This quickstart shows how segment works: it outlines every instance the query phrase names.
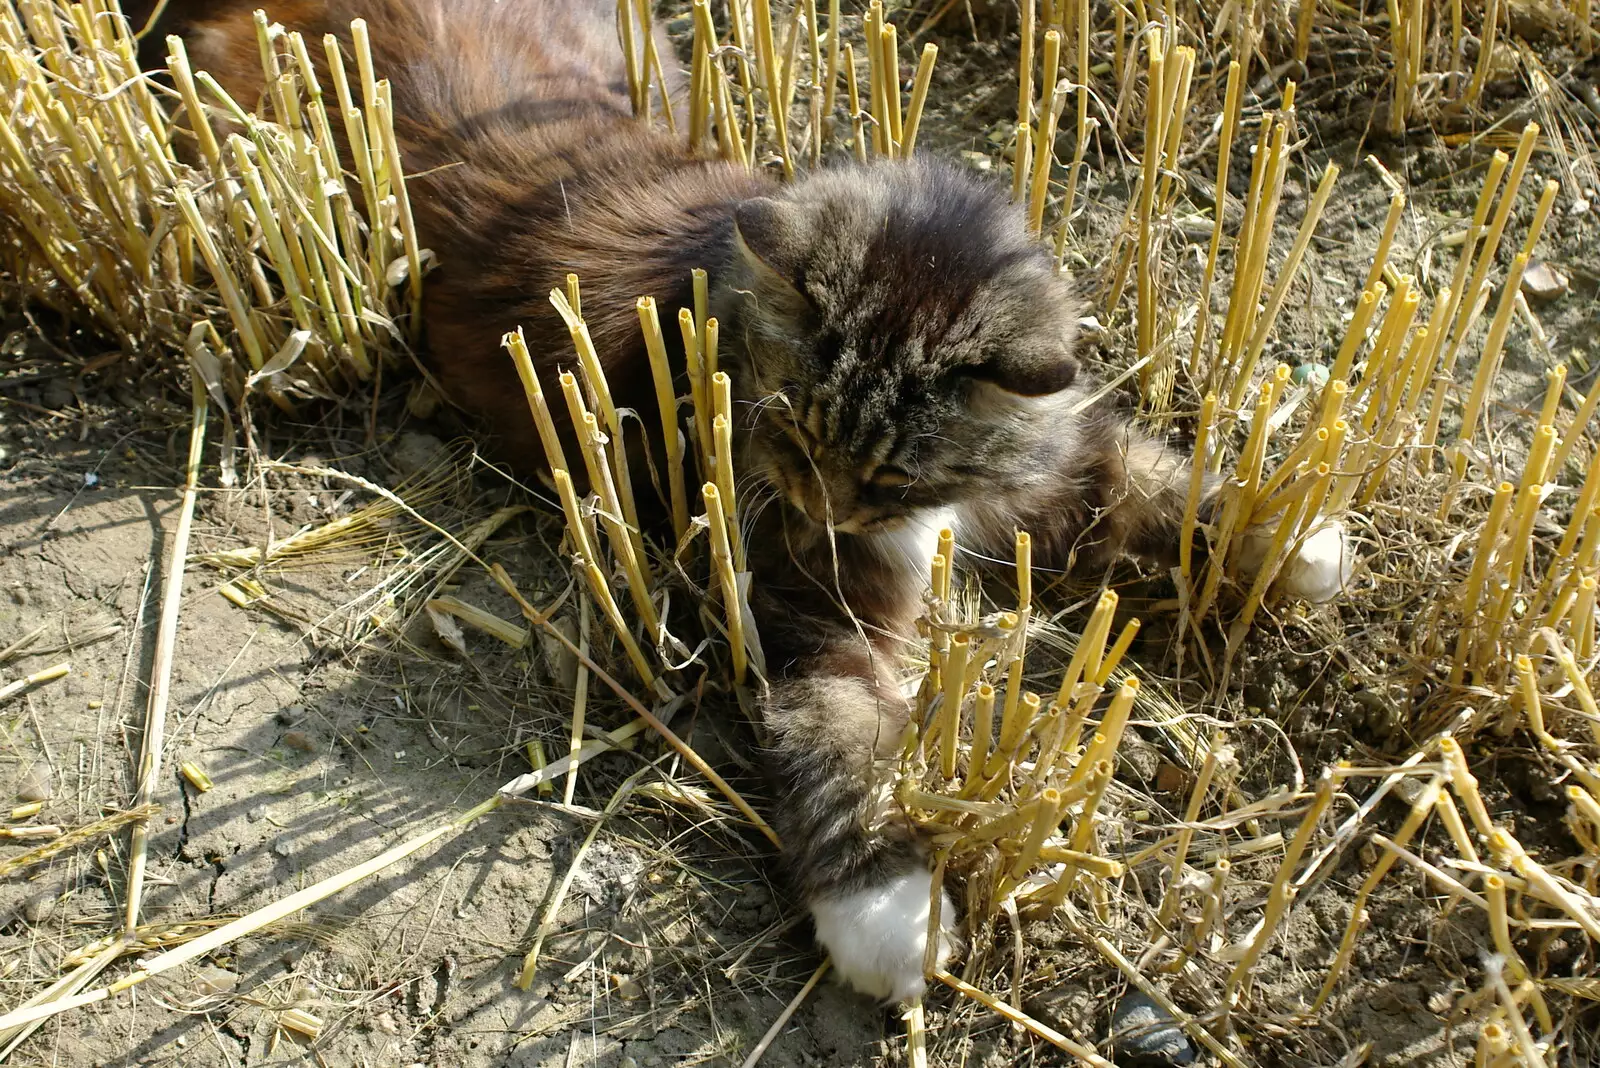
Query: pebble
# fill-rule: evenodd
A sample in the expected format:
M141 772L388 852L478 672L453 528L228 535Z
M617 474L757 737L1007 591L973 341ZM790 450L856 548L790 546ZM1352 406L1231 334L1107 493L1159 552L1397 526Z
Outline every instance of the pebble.
M1156 772L1155 787L1157 791L1167 793L1177 793L1190 783L1190 775L1183 769L1170 763L1163 762Z
M1330 372L1327 366L1317 363L1307 363L1296 366L1291 374L1291 379L1295 384L1308 385L1319 388L1329 382Z
M54 910L57 900L57 893L52 890L44 890L31 895L24 900L21 905L21 912L24 919L30 924L38 924L47 918Z
M293 749L307 753L315 752L317 747L308 735L304 731L293 730L285 733L282 737L283 744Z
M228 994L233 992L237 987L239 980L238 974L222 968L210 965L204 965L195 969L191 980L190 987L194 994L201 997Z
M1567 293L1570 281L1564 272L1543 261L1534 261L1529 263L1522 276L1521 289L1527 299L1539 303L1547 303L1558 299Z
M49 801L53 795L53 784L48 766L41 761L32 765L19 782L17 790L17 798L24 803Z
M400 435L390 451L390 460L401 475L409 476L431 467L445 458L448 452L442 441L433 435L416 432L407 432Z
M433 418L441 404L441 397L425 380L418 379L413 385L407 397L407 410L418 419L427 420Z
M1140 992L1129 992L1118 1004L1113 1017L1111 1043L1121 1064L1151 1068L1188 1065L1195 1063L1196 1053L1176 1021L1150 999Z

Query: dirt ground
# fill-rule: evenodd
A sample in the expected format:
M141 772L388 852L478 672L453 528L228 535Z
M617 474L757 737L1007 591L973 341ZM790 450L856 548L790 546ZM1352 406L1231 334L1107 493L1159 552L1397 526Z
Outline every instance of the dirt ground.
M718 800L698 800L703 783L649 741L583 767L572 807L536 793L285 923L113 1001L50 1020L9 1058L12 1064L630 1066L739 1064L819 964L765 842ZM301 470L259 469L220 489L215 436L208 449L179 623L165 759L149 851L147 923L243 915L481 802L529 766L528 742L564 754L572 709L571 663L537 638L518 650L469 627L457 650L421 614L401 615L417 576L437 576L446 540L408 516L382 513L338 544L253 573L269 596L243 607L223 594L240 571L216 566L205 554L264 545L375 505L379 498L345 478L302 473L326 465L389 488L410 479L425 518L459 537L506 506L534 505L497 525L482 548L543 605L571 593L555 551L560 529L541 501L474 457L457 424L409 415L404 382L390 385L369 428L366 401L258 420L258 453ZM64 661L70 673L0 707L0 803L45 802L41 821L78 827L131 799L163 577L175 526L190 408L177 373L78 372L102 344L13 313L0 337L0 683ZM1471 1063L1473 1034L1459 1025L1481 934L1470 916L1443 920L1416 879L1392 878L1371 904L1372 920L1348 982L1320 1021L1294 1020L1291 1009L1316 994L1364 869L1354 857L1308 894L1261 966L1260 1065L1331 1065L1371 1040L1368 1064L1450 1068ZM1346 170L1268 360L1328 359L1370 258L1389 193L1361 157L1376 152L1412 197L1396 249L1419 273L1448 271L1454 256L1440 241L1474 200L1487 150L1419 135L1399 145L1367 138L1360 89L1312 79L1302 86L1303 134L1282 213L1296 221L1326 160ZM1234 690L1205 714L1236 721L1247 782L1279 783L1292 757L1308 769L1348 755L1408 751L1414 743L1382 649L1362 646L1393 562L1376 549L1358 599L1260 626ZM128 854L125 831L0 881L0 1000L12 1006L61 973L63 956L117 929ZM1014 39L948 25L924 129L932 147L1006 174L995 131L1014 107ZM1534 171L1580 183L1548 225L1540 254L1572 275L1572 292L1537 311L1550 350L1573 363L1570 383L1583 393L1600 365L1596 292L1600 229L1581 170L1541 154ZM900 1018L825 981L803 1004L761 1060L769 1068L906 1062ZM1063 931L1044 923L1025 932L1031 1012L1067 1033L1103 1042L1122 981ZM964 1000L937 993L929 1001L933 1064L1066 1064L1063 1055ZM684 733L747 797L767 802L744 728L711 702L678 712ZM1112 159L1094 161L1072 250L1081 267L1097 268L1124 208L1129 179ZM1529 836L1560 821L1556 799L1531 796L1513 754L1485 784L1499 817ZM1548 359L1519 322L1495 402L1510 409L1537 403ZM471 564L442 590L511 621L517 606ZM592 832L527 991L513 985L548 907ZM1167 656L1158 619L1134 653L1157 676ZM293 1007L324 1021L314 1047L283 1026ZM1115 328L1093 354L1108 374L1128 364ZM590 720L608 728L624 721L613 700L591 689ZM646 761L657 765L617 812L603 810ZM1558 967L1577 950L1554 937L1537 949ZM200 793L176 769L191 760L215 783Z

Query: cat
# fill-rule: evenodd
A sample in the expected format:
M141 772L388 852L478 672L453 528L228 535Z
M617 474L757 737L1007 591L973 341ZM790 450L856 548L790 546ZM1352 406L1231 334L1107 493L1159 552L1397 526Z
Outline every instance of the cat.
M1191 470L1187 458L1136 428L1082 378L1074 347L1080 304L1003 190L968 169L934 159L827 168L789 183L687 152L684 141L636 121L628 100L612 0L286 0L269 15L314 40L366 18L380 76L388 76L418 231L441 265L429 278L423 311L428 364L453 401L478 416L513 465L536 471L543 455L501 335L521 325L548 393L572 355L566 330L545 299L570 271L582 278L584 312L618 405L653 411L651 377L633 300L651 294L665 310L691 304L690 268L707 268L737 405L736 466L745 476L753 607L771 681L761 700L783 857L840 977L868 996L893 1001L922 993L932 878L915 833L871 795L873 762L897 755L909 712L900 686L939 530L948 526L973 554L1008 558L1018 528L1033 534L1035 567L1102 566L1123 553L1167 563L1176 557ZM247 108L261 91L252 2L170 3L152 36L181 29L195 67L212 71ZM938 967L955 953L953 903L941 893ZM1202 518L1211 515L1219 480L1206 476Z

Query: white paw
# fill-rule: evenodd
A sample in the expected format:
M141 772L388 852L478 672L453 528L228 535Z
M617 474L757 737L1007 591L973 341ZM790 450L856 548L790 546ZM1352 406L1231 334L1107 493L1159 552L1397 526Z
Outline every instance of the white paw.
M849 894L815 900L811 907L818 939L828 952L838 975L861 993L886 1001L906 1000L920 995L925 989L924 964L931 895L931 874L920 870L899 875L886 882ZM943 968L954 950L948 933L955 928L955 910L947 894L941 893L941 935L935 963Z
M1317 603L1324 603L1337 597L1349 584L1355 564L1355 549L1344 525L1339 519L1323 519L1316 525L1295 554L1280 571L1275 582L1277 588L1292 598ZM1239 566L1246 575L1255 575L1263 563L1277 524L1269 521L1246 532L1238 561Z

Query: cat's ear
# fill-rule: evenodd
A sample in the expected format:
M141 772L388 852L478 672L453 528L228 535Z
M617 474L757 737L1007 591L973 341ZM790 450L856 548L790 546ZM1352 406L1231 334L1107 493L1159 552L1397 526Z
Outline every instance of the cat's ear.
M767 299L779 301L796 313L803 312L810 304L799 288L809 241L809 222L801 208L774 198L761 197L743 201L734 211L734 233L737 250Z
M1025 397L1047 396L1066 390L1075 383L1079 368L1078 361L1064 349L1057 351L1012 351L973 367L969 372L973 378L989 383L1010 394Z

